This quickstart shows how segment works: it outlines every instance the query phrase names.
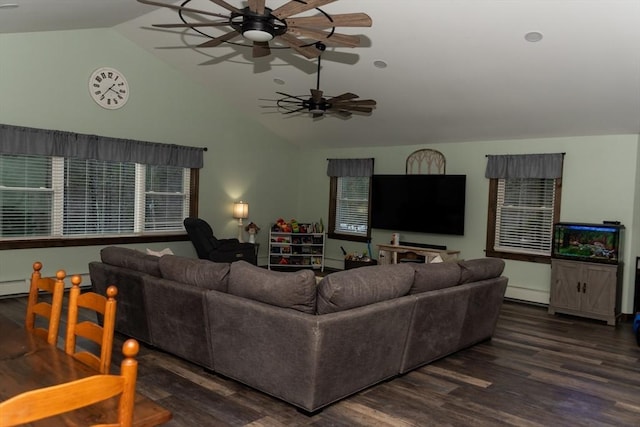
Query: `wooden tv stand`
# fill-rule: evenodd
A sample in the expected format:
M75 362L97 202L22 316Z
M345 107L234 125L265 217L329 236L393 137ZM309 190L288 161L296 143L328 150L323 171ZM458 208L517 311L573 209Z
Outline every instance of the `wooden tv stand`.
M430 248L396 245L378 244L377 246L379 251L378 264L395 264L403 258L412 258L414 259L420 256L424 257L425 264L433 261L437 256L441 257L443 261L447 261L451 259L457 259L460 251L454 250L442 250Z

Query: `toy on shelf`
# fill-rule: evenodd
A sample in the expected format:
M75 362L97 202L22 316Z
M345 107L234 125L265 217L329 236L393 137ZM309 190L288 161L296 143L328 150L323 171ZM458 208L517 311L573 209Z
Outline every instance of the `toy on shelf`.
M292 232L292 230L291 225L281 218L279 218L274 225L273 230L273 231L280 232Z

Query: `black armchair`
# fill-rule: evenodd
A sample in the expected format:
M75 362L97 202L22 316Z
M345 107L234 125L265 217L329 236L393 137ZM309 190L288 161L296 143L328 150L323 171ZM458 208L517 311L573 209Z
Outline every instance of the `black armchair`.
M206 259L217 262L231 262L243 260L252 264L256 265L257 261L255 245L250 243L240 243L236 238L226 239L217 239L213 234L212 229L208 223L200 218L189 217L184 219L183 224L194 247L200 259Z

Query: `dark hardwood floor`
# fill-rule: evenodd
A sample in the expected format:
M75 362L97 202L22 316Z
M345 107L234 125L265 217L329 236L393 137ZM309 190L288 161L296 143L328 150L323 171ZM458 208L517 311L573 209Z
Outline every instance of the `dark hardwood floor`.
M505 301L494 338L396 378L370 388L330 406L312 416L307 416L289 405L236 382L205 371L185 361L147 347L141 348L138 390L173 412L173 419L166 426L490 426L505 425L528 426L640 426L640 352L629 321L612 327L600 322L560 315L550 316L543 307ZM23 322L27 298L0 299L0 311L17 322ZM118 351L114 351L114 364L119 365L122 336L116 338Z

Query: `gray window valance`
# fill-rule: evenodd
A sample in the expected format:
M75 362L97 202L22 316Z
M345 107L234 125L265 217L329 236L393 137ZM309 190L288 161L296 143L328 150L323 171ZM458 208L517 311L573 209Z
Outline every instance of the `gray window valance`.
M328 159L327 175L331 177L346 177L367 176L369 177L373 175L374 159L372 158L366 158L362 159Z
M549 154L504 155L488 155L488 161L485 174L485 178L543 178L554 179L562 177L562 172L564 153L551 153Z
M105 161L128 162L189 168L203 168L203 148L175 145L81 134L63 131L38 129L0 124L0 154L38 155L100 160Z

